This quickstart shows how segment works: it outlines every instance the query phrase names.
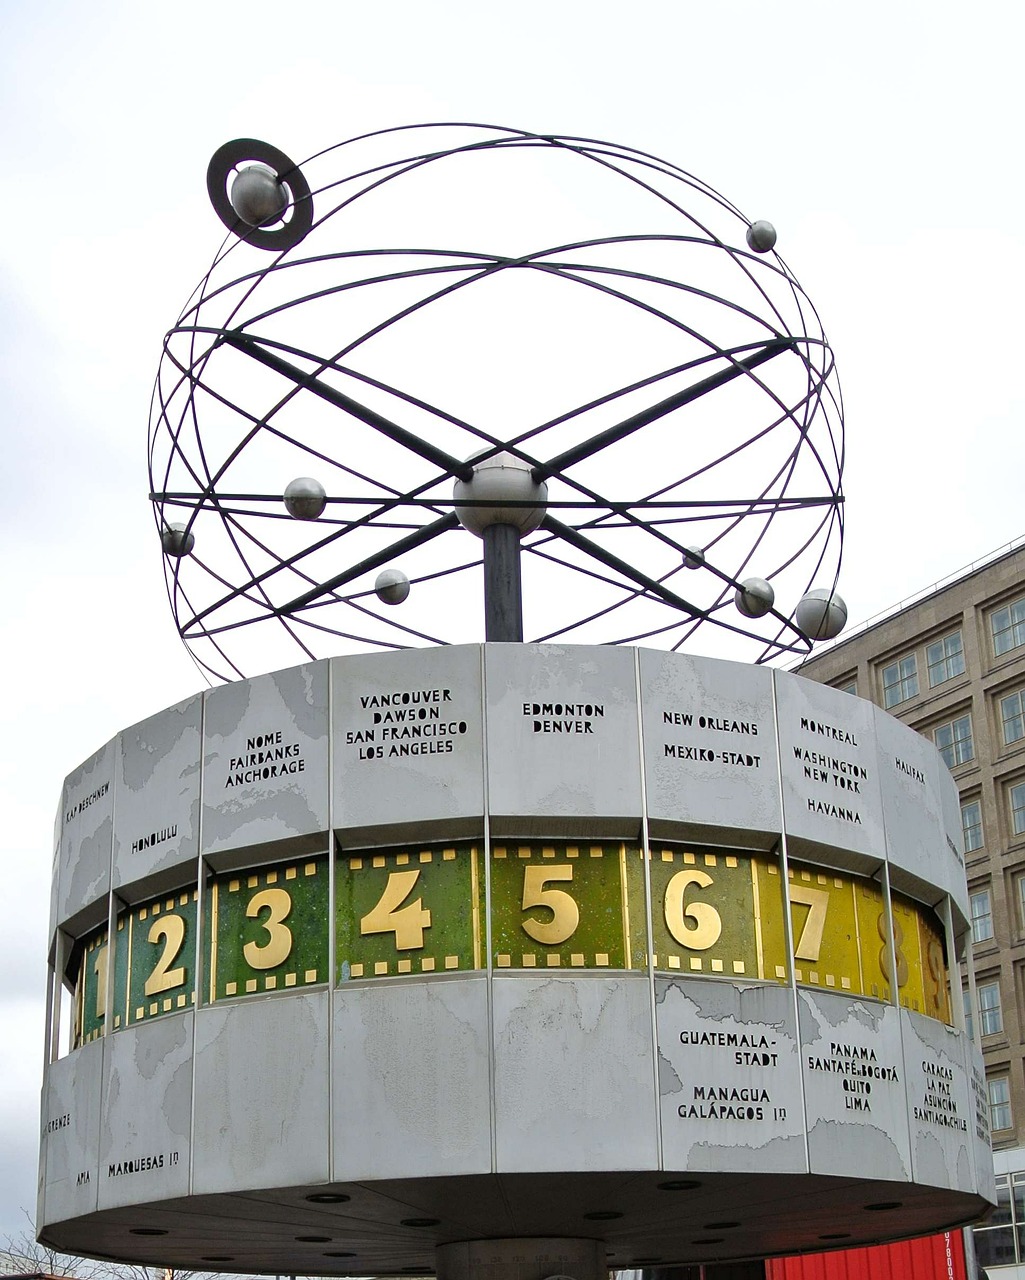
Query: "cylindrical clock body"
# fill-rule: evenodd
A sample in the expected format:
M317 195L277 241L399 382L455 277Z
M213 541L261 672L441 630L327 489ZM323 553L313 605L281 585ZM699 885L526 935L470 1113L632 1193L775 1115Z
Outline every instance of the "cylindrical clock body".
M461 1242L530 1240L600 1241L610 1267L759 1256L912 1235L974 1220L994 1198L981 1058L963 1031L948 979L966 932L967 897L956 788L931 744L866 702L780 671L641 649L484 644L336 658L216 688L123 731L66 779L56 834L50 952L53 981L43 1106L39 1217L42 1238L60 1249L196 1269L358 1274L431 1270Z

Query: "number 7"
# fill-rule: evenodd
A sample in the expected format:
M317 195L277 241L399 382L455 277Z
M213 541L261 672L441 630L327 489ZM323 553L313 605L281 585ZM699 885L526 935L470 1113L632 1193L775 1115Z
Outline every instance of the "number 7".
M819 958L824 931L829 896L828 891L791 884L789 892L791 904L805 905L810 909L795 947L794 958L816 963Z

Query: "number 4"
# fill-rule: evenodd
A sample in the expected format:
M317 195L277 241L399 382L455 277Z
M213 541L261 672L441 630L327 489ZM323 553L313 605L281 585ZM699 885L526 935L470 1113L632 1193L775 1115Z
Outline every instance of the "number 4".
M360 932L362 936L390 932L394 933L396 950L410 950L424 948L424 931L432 924L431 911L422 907L422 897L406 905L402 905L411 893L420 875L420 869L390 872L387 883L377 905L360 920Z

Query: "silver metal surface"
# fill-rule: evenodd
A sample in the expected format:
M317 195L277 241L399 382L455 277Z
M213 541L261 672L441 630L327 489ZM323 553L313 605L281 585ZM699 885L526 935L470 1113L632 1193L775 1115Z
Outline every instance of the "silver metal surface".
M48 1066L44 1088L40 1215L44 1239L58 1247L193 1269L215 1255L248 1272L363 1275L434 1269L436 1247L521 1236L589 1239L616 1268L818 1249L841 1217L853 1243L936 1230L976 1218L993 1194L982 1064L962 1033L912 1011L840 991L655 970L643 958L622 969L491 969L485 938L479 969L343 981L207 1003L208 973L196 1008L119 1027ZM138 903L167 888L196 886L202 858L233 870L332 839L339 855L412 841L474 841L487 886L487 839L665 840L682 849L768 852L786 830L790 858L889 880L894 890L951 915L955 934L964 938L966 901L956 788L931 744L869 704L790 674L710 659L626 649L475 645L333 659L211 691L127 729L67 778L54 883L55 929L87 939L108 920L112 890ZM233 758L297 743L303 771L250 782L224 787ZM133 830L180 816L176 840L132 852ZM196 848L197 805L205 823L203 850Z
M322 515L326 505L326 492L323 485L316 479L304 476L292 480L286 485L283 496L284 505L293 518L303 520L316 520Z
M805 593L799 602L795 614L795 620L800 629L813 640L826 640L835 638L843 629L846 624L848 613L846 603L836 592L821 588L814 588Z

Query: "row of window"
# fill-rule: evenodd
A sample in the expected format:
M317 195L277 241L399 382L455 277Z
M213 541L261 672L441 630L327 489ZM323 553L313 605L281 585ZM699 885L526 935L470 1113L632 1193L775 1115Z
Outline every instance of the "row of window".
M965 673L965 663L962 633L958 630L926 646L927 675L930 689ZM884 708L889 709L918 695L919 689L917 654L911 653L884 667L881 673Z
M999 982L991 981L978 984L976 989L979 1015L979 1036L984 1037L996 1035L1003 1032L1003 1024ZM969 989L965 988L963 992L964 1009L966 1028L971 1038L975 1040L974 1021L974 1012L971 1005Z
M961 802L961 817L965 854L970 854L984 848L984 834L981 801L976 798ZM1008 787L1006 793L1011 834L1015 836L1025 835L1025 782L1018 782Z
M985 1224L974 1229L974 1242L977 1261L980 1267L991 1268L1018 1263L1025 1259L1025 1172L1017 1172L1012 1175L998 1175L996 1179L997 1207ZM1002 1078L1005 1092L1007 1088L1007 1078ZM1009 1103L1007 1103L1007 1114L1009 1127ZM997 1084L996 1079L989 1084Z
M927 645L925 649L926 676L930 690L964 674L966 670L965 654L962 631L958 629ZM918 653L912 652L881 668L882 701L885 709L890 709L918 696L920 690ZM994 657L999 657L1025 644L1025 597L992 611L989 617L989 627ZM846 693L857 693L857 680L851 680L837 687ZM1025 722L1013 740L1025 737Z
M970 893L969 897L971 934L973 943L980 943L994 939L994 929L991 894L989 887L982 887ZM1019 928L1025 933L1025 872L1015 877L1018 919Z

